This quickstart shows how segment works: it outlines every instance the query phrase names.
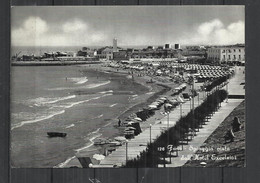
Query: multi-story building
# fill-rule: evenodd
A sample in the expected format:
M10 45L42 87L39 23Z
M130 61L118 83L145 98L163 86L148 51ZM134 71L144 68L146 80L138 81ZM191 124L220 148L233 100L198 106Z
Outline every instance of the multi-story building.
M171 49L171 44L165 44L164 48L167 49Z
M97 57L101 59L112 60L113 58L113 47L106 47L99 49L97 53Z
M180 49L180 44L175 44L174 48L176 49Z
M241 46L242 47L213 47L208 49L207 53L207 57L208 59L216 62L223 63L237 62L244 63L245 61L245 48Z
M128 56L127 54L127 50L120 50L117 52L113 52L113 60L126 60Z

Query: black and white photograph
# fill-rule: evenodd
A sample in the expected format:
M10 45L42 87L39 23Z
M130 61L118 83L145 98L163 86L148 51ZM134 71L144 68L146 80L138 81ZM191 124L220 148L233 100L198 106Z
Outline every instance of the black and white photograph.
M246 129L245 80L246 63L245 58L245 7L241 5L229 6L30 6L12 6L11 11L11 50L10 61L11 67L10 96L11 100L10 143L10 163L12 168L158 168L181 167L245 167L245 133Z

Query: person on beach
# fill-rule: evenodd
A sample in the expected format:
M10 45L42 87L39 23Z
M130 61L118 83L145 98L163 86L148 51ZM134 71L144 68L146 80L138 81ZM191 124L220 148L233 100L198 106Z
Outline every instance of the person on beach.
M226 144L229 140L229 142L234 142L235 135L234 134L232 129L228 130L224 137L225 141Z
M119 118L118 123L118 127L122 126L121 125L121 120Z
M240 131L241 129L241 123L238 117L234 117L234 119L231 125L234 132Z

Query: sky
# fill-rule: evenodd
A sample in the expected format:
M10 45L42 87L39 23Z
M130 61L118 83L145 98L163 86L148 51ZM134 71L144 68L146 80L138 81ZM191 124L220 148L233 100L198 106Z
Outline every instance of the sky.
M97 6L63 7L22 6L18 7L12 7L11 12L11 42L12 46L107 46L112 45L113 38L117 38L119 46L162 45L166 43L172 44L191 45L225 45L245 42L245 14L244 6L112 6Z

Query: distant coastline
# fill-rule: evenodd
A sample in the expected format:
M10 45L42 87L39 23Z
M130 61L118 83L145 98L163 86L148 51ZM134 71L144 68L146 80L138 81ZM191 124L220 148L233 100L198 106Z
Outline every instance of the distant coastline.
M99 64L102 62L98 61L68 61L64 62L58 61L18 61L14 62L11 62L11 66L63 66L72 65L89 64Z

